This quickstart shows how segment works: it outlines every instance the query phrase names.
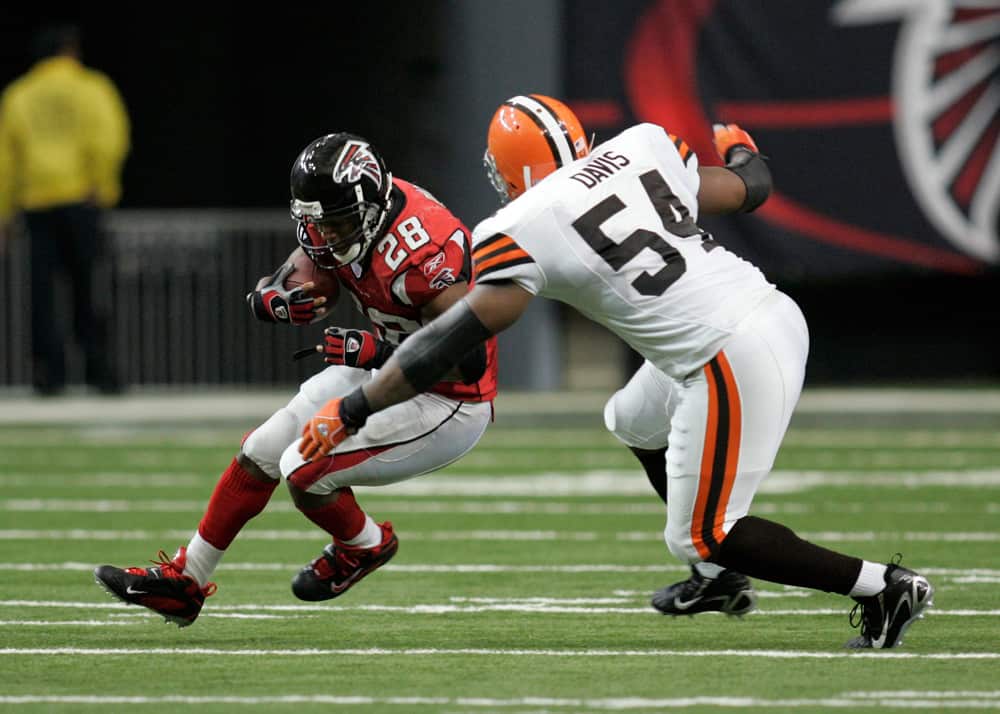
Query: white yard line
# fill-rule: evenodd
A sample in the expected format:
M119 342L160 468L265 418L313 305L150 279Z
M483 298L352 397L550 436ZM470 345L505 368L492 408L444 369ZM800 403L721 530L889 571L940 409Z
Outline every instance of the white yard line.
M497 612L606 615L611 614L647 615L660 617L659 613L643 602L629 607L587 606L572 604L552 599L541 598L534 602L526 602L520 599L472 604L436 603L403 606L399 605L366 604L352 605L262 604L214 605L208 611L223 613L268 612L316 612L320 613L339 612L385 612L422 615L429 614ZM111 611L121 611L131 607L119 602L0 600L0 607L35 609L54 608ZM750 614L755 617L800 617L831 616L846 617L849 609L846 605L842 608L764 609ZM965 609L946 610L931 608L926 613L936 617L978 617L993 618L1000 617L1000 609L985 610Z
M357 487L364 495L421 496L512 497L553 498L572 496L651 496L651 489L639 470L591 470L587 471L556 471L522 475L510 474L498 479L495 475L451 472L433 474L383 487ZM1000 487L1000 469L973 469L969 470L889 471L776 470L766 477L759 488L759 494L782 494L804 492L819 488L882 487L900 487L911 488L932 486L976 489ZM95 474L60 474L0 473L0 486L63 486L76 492L81 488L174 488L211 485L215 480L209 476L200 476L187 472L171 474L161 470L155 473L108 472Z
M0 648L0 655L18 656L27 655L68 656L183 656L310 657L350 656L368 657L381 656L485 656L574 658L581 657L654 657L658 658L705 657L749 657L779 659L836 659L859 658L952 660L1000 660L1000 652L958 652L918 653L891 651L846 651L828 652L815 651L736 649L698 650L654 649L647 650L607 649L518 649L486 648L341 648L253 649L190 647L96 648L65 647L13 648Z
M402 564L388 563L379 572L455 574L557 573L562 574L591 573L648 573L689 572L689 567L679 564L668 563L653 565L589 564L561 565L523 565L480 563L454 564L424 564L414 563ZM958 568L938 566L920 566L920 572L927 576L938 576L958 582L967 579L971 582L986 582L1000 578L1000 569L974 568ZM64 561L47 563L0 563L0 571L75 571L90 572L96 567L95 563ZM259 572L295 572L301 567L302 563L224 562L218 568L222 571Z
M157 423L189 423L194 419L204 421L225 420L243 424L256 424L287 403L295 393L295 389L231 391L209 388L180 392L172 390L137 389L121 397L110 399L87 395L74 395L41 401L28 394L22 396L14 390L1 401L0 423L22 424L71 423L85 425L113 424L134 425ZM984 388L948 389L839 388L834 389L806 388L796 408L796 414L906 414L921 413L1000 414L1000 390ZM521 392L502 391L496 400L497 412L505 416L600 414L610 392Z
M368 492L365 501L376 506L381 511L397 513L468 514L607 515L662 515L666 509L659 501L610 504L536 500L464 500L460 501L408 500L384 500L376 493ZM0 500L0 512L127 513L171 512L201 514L206 506L206 500L162 499L139 500L117 499L9 498ZM755 514L807 514L819 511L826 513L893 513L940 514L966 507L955 504L927 501L892 503L865 501L849 501L819 504L796 502L771 502L763 500L754 503L751 510ZM273 499L267 506L267 512L289 513L298 511L288 500ZM1000 503L979 504L989 514L1000 513Z
M0 695L1 704L79 704L102 705L122 704L155 705L190 705L199 706L216 704L267 705L319 704L341 706L386 705L407 708L417 706L445 706L492 709L518 707L545 708L600 711L656 710L707 707L752 709L761 708L770 710L782 708L835 709L877 706L885 709L948 708L1000 709L1000 698L990 691L979 694L974 692L934 693L944 695L923 697L918 691L904 698L892 692L879 693L849 692L834 697L773 699L757 697L729 696L697 696L677 698L557 698L545 696L531 696L512 698L474 697L395 697L356 695L305 695L299 694L260 696L204 696L182 695L149 696L67 695Z
M644 573L689 572L689 567L678 564L644 565L595 564L563 565L536 565L478 564L400 564L389 563L381 568L380 572L455 574L559 573L563 574L584 573ZM93 571L96 563L61 562L57 563L0 563L0 571ZM218 569L222 571L266 572L295 572L302 567L302 563L287 563L223 562ZM963 575L975 572L962 570Z
M457 530L453 531L399 531L399 538L414 541L452 541L543 542L565 541L576 542L594 542L610 540L632 542L662 541L663 537L659 531L635 531L617 532L542 530ZM803 531L798 534L804 539L828 542L860 542L883 541L967 543L974 542L987 543L1000 542L1000 531L971 532L897 531ZM83 529L47 530L33 529L2 529L0 533L0 540L70 541L79 540L104 541L171 541L179 539L186 541L192 534L192 530L105 530ZM241 540L318 542L323 539L319 530L249 529L240 533Z

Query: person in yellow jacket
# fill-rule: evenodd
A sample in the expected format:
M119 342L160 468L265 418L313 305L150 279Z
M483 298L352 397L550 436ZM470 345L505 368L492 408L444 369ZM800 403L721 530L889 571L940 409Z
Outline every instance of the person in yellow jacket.
M10 234L11 220L20 211L30 243L33 382L36 392L45 395L61 393L66 383L65 340L56 307L57 277L62 271L69 276L73 306L73 331L86 358L85 381L105 394L122 390L109 340L109 317L94 290L106 291L95 279L95 271L106 264L106 246L101 224L102 211L117 204L122 194L121 173L130 145L130 123L125 105L114 83L104 74L82 64L79 28L61 25L41 31L35 41L35 63L0 94L0 242Z

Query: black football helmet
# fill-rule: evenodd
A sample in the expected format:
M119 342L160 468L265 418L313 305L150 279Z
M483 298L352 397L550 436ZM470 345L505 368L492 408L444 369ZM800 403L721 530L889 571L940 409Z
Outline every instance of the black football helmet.
M382 235L391 202L392 178L381 157L365 139L348 133L333 133L316 139L303 150L293 164L290 178L292 218L298 222L297 238L303 249L320 268L335 268L354 262L365 255L373 242Z

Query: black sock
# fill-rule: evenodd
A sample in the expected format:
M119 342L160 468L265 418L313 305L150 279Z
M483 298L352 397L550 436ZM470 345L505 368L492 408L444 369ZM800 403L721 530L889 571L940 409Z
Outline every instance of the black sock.
M667 503L667 486L665 456L666 448L654 450L646 450L633 447L629 447L641 463L651 484L663 502Z
M862 563L860 559L835 552L808 542L800 538L786 526L753 516L747 516L737 521L710 561L752 577L786 585L799 586L847 595L853 587L860 573Z

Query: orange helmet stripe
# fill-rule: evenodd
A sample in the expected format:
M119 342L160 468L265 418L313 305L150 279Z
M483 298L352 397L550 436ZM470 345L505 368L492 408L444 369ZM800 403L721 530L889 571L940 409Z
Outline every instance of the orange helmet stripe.
M503 104L522 110L538 127L550 148L557 168L576 160L576 153L573 146L573 142L568 129L554 110L545 103L533 96L518 95L508 100Z

